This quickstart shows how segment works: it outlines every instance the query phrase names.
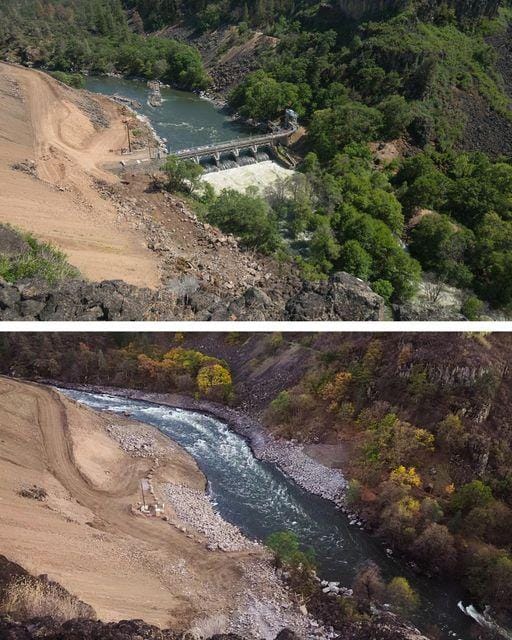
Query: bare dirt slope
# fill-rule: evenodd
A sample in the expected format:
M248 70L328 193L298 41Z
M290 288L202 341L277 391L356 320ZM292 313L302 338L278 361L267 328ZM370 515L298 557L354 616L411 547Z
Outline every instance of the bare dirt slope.
M101 168L102 164L117 159L116 151L126 145L126 135L121 110L109 100L70 90L47 75L36 71L0 63L0 220L34 233L38 238L50 241L63 250L84 276L93 280L122 279L134 285L156 287L159 283L158 258L147 246L142 234L122 224L114 207L101 196L94 187L94 180L115 181L114 176ZM12 169L13 164L27 161L35 163L33 173Z
M209 551L198 534L188 535L172 524L174 514L168 513L171 523L134 513L130 507L139 499L139 481L155 463L151 457L131 457L109 436L106 427L113 422L127 430L150 429L159 447L159 461L153 479L156 494L161 482L174 482L198 489L204 488L204 477L188 454L157 431L122 417L96 413L73 402L47 387L0 378L0 546L2 553L34 574L45 573L92 606L103 621L140 617L151 624L186 629L199 614L228 614L244 590L244 574L261 555L258 550L227 553ZM20 488L36 484L48 492L47 500L42 502L18 495Z

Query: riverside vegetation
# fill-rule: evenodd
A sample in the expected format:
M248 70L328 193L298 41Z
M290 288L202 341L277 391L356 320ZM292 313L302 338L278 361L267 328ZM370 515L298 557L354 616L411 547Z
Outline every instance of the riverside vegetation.
M510 162L512 122L508 93L510 78L498 73L498 57L492 38L508 34L511 13L508 3L483 3L476 9L439 2L388 3L392 10L368 23L348 19L331 3L269 3L199 2L193 11L175 5L174 21L180 15L201 30L211 30L227 22L238 24L239 33L251 25L279 38L275 50L259 58L260 69L248 75L227 97L232 109L255 121L275 120L287 106L296 109L309 131L300 175L261 196L250 194L244 201L231 190L214 199L210 193L202 204L207 220L241 236L247 245L283 255L291 252L308 278L316 279L338 270L347 271L371 283L372 288L388 301L399 302L415 296L423 271L432 273L437 280L469 291L463 311L472 320L483 310L479 297L497 308L507 309L512 300L507 266L510 260L509 216L512 167ZM391 160L378 163L368 144L404 140L410 145ZM503 140L483 141L478 133L484 118L498 118ZM132 3L150 28L156 15L143 0ZM487 111L477 123L473 112L484 105ZM402 241L409 245L410 253L404 252Z
M303 158L297 176L264 194L241 196L230 190L216 197L208 188L202 195L195 189L196 206L205 219L227 231L239 234L244 245L298 263L306 279L321 280L341 270L366 280L387 302L402 303L416 295L424 271L440 285L447 283L468 292L462 311L471 320L482 313L482 301L507 312L512 302L510 205L512 177L512 118L510 108L510 50L506 45L512 13L510 2L453 3L430 0L389 1L381 4L382 11L368 12L368 3L263 1L249 3L232 0L195 2L131 0L96 1L25 0L21 3L8 1L0 9L0 52L6 59L46 68L68 83L80 85L79 73L118 73L159 79L188 90L206 89L210 81L198 50L186 43L150 33L167 26L184 25L198 34L230 27L232 36L225 48L243 46L257 29L274 38L275 46L258 53L256 67L226 97L232 110L256 122L276 119L287 106L298 111L308 135L296 152ZM174 166L167 166L171 190L189 191L191 169Z
M329 445L344 453L336 464L350 481L346 496L347 503L389 547L413 561L418 572L459 580L476 604L490 604L498 616L510 616L512 573L512 491L512 442L509 429L510 381L507 365L512 346L509 334L425 335L260 335L249 337L243 334L105 335L89 334L84 336L12 334L2 340L2 370L24 377L49 377L66 382L107 385L168 393L177 392L224 401L262 420L274 435L309 445ZM390 589L406 611L416 601L404 582L386 588L375 567L364 566L356 582L372 584L367 591L369 601L388 600ZM308 569L314 561L310 555L303 556L297 540L279 537L272 544L294 566ZM199 372L222 366L222 376L205 375L206 385L201 384ZM307 589L308 580L299 580L298 589ZM361 595L360 610L370 605Z

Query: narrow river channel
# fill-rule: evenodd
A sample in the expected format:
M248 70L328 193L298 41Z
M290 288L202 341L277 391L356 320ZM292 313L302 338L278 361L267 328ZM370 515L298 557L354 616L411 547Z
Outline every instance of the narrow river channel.
M463 596L455 585L416 576L406 565L397 559L388 557L383 547L374 538L358 528L349 525L348 518L329 501L305 492L272 465L256 460L247 442L221 421L205 415L142 401L125 399L105 394L97 394L65 389L63 393L94 409L119 413L126 412L136 419L154 426L184 447L195 459L208 480L210 494L224 519L238 526L249 538L263 541L274 531L293 530L305 545L314 548L319 575L323 578L338 581L349 587L360 564L370 558L379 565L386 579L399 575L406 576L421 597L421 605L411 621L423 631L436 626L442 633L442 637L469 640L470 619L458 609L457 603Z
M168 150L173 151L246 137L252 133L249 129L232 120L219 108L211 102L192 93L166 88L161 89L163 104L159 107L150 107L147 102L149 93L145 82L115 77L87 77L86 88L90 91L110 96L117 94L138 102L136 111L148 118L160 138L166 139Z

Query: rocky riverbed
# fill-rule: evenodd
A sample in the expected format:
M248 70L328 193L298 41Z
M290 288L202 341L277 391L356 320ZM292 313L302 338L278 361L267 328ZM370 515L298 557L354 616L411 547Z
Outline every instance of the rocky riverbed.
M138 390L75 384L58 383L61 387L96 393L103 393L135 400L140 400L172 407L205 413L226 422L235 432L247 439L256 458L276 465L297 484L309 492L335 502L340 508L344 503L344 494L347 486L347 482L340 470L326 467L306 454L302 445L291 441L276 438L264 430L258 422L249 416L226 406L178 394L166 394L146 392Z
M172 508L176 515L187 527L191 527L205 536L208 542L206 547L211 550L234 551L240 551L257 547L257 543L251 541L242 534L237 527L226 521L216 512L214 504L210 497L203 492L175 484L166 483L159 488L167 502L168 506Z

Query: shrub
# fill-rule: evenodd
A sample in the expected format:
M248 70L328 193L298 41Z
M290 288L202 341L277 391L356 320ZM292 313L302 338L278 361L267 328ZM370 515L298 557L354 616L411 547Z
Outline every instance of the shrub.
M54 78L63 83L74 88L79 89L83 89L85 86L85 79L82 74L74 73L67 73L59 71L55 71L51 73Z
M469 296L464 302L461 309L462 314L469 320L478 320L483 311L484 305L480 299L475 296Z
M50 617L59 623L76 618L95 618L94 609L82 602L55 583L38 580L28 577L20 577L10 583L4 593L3 601L0 606L0 612L4 613L17 620L26 620L38 617Z
M306 569L313 569L314 565L314 553L312 549L308 549L304 551L301 550L299 540L296 534L290 531L275 532L269 536L266 541L266 545L274 552L277 562L281 565L288 566L292 568L297 568L301 566Z
M414 467L405 468L402 464L395 469L391 472L390 476L390 480L398 484L401 484L412 487L420 487L421 483L421 478Z
M247 247L256 249L264 253L270 254L277 250L282 243L276 218L266 201L252 192L242 194L230 189L224 189L211 205L207 214L208 222L218 227L225 232L232 233L240 238L243 244Z
M386 591L386 597L395 608L401 613L405 615L409 614L419 606L419 598L415 591L414 591L405 577L394 577L387 586Z
M197 384L199 392L209 397L215 397L227 400L232 392L232 378L229 370L219 364L214 364L201 368L197 376Z
M385 585L379 567L372 561L367 561L359 570L353 582L353 596L360 608L365 610L369 610L372 603L381 601L385 589Z
M379 279L374 281L371 285L372 290L383 298L386 302L390 302L393 292L393 288L392 284L388 281L383 279Z
M163 171L167 174L167 181L166 188L171 192L181 192L192 193L197 189L200 178L203 172L203 168L191 160L180 160L174 156L169 156L166 161L163 167Z
M16 231L27 246L27 250L13 255L0 255L0 276L10 283L15 283L25 278L41 278L52 284L58 281L69 278L76 278L80 276L79 271L68 263L65 254L48 243L39 241L31 234ZM7 225L0 225L0 230L6 227L12 231Z
M349 482L346 493L346 500L349 505L357 504L361 500L362 487L361 483L355 479L351 479Z
M452 496L450 505L452 510L456 512L459 511L463 513L467 513L473 508L486 506L492 501L493 497L491 488L480 480L476 480L472 482L464 485Z
M425 565L434 569L439 572L453 569L457 556L454 542L454 538L446 526L434 523L430 523L415 541L412 548L413 552L419 561Z

